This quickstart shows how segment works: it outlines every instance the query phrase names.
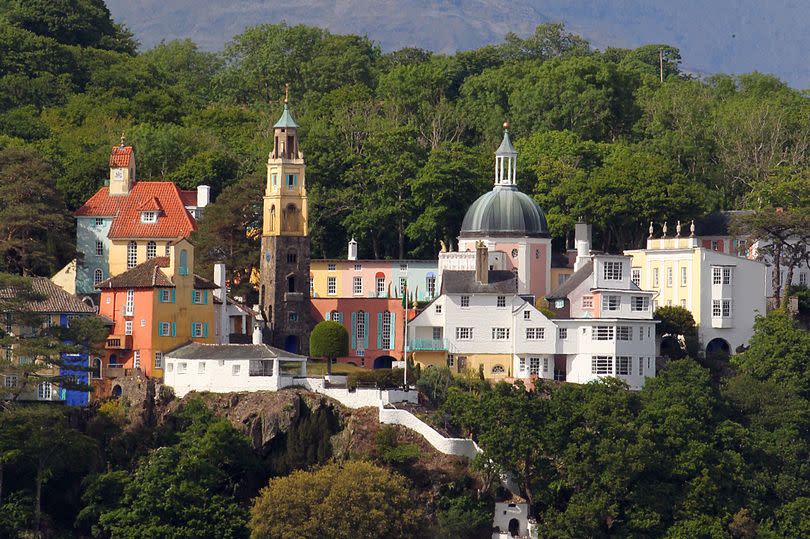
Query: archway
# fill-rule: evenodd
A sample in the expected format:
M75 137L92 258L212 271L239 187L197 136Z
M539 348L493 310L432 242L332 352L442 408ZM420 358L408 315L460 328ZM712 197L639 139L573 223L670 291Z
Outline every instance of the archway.
M122 387L117 384L113 386L112 391L112 396L116 398L120 397L122 394Z
M284 341L284 347L285 351L297 354L299 353L298 337L294 335L288 335Z
M109 359L109 366L112 367L119 365L117 363L118 360L116 354L110 354Z
M392 366L392 362L396 359L389 355L378 356L378 357L374 359L373 365L373 369L378 369L385 368L390 369Z
M711 340L708 344L706 348L706 355L709 356L717 354L721 354L730 355L730 346L728 342L724 339L720 338L716 338Z
M95 379L101 378L101 359L96 357L91 360L91 377Z
M518 519L513 518L509 521L508 528L508 532L511 537L519 537L520 531L520 524Z

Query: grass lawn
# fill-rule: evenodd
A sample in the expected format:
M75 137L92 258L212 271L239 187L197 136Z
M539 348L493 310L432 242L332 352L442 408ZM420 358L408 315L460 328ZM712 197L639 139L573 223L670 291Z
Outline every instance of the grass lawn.
M312 360L307 362L307 374L310 376L324 376L327 372L327 366L325 361L314 361ZM336 363L332 365L332 374L343 375L359 371L365 371L367 370L350 364L342 363Z

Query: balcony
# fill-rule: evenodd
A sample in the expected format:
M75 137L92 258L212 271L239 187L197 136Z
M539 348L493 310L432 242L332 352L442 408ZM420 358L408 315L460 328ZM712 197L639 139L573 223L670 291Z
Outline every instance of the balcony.
M446 339L413 339L408 344L408 351L446 351L448 347Z
M110 335L107 339L105 348L110 349L127 350L132 348L132 335Z

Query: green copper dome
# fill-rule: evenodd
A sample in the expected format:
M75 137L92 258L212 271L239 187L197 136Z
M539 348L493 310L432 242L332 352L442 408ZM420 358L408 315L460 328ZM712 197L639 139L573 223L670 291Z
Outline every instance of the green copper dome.
M494 189L478 198L467 211L462 224L460 237L517 236L548 236L548 226L544 213L533 199L520 191L513 185L496 185Z
M274 126L274 128L296 128L300 127L295 121L292 116L289 110L287 103L284 103L284 109L282 115L279 119Z

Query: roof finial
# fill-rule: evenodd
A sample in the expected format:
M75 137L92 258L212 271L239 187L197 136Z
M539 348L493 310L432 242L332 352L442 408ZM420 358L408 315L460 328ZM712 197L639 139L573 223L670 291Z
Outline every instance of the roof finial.
M503 126L504 130L508 130L510 126L509 122L508 121L504 121Z
M667 221L665 221L662 228L662 238L666 238L667 236L667 229L668 231Z
M690 230L690 237L694 237L695 235L695 224L694 220L691 221Z
M125 137L125 133L122 131L120 139L120 146L123 147L125 146L125 141L126 141Z
M654 228L653 221L650 221L649 230L649 237L650 239L653 238L654 232Z
M288 104L289 90L289 83L285 83L285 94L284 101L285 105Z
M678 220L676 226L676 237L680 237L682 228L680 220Z

